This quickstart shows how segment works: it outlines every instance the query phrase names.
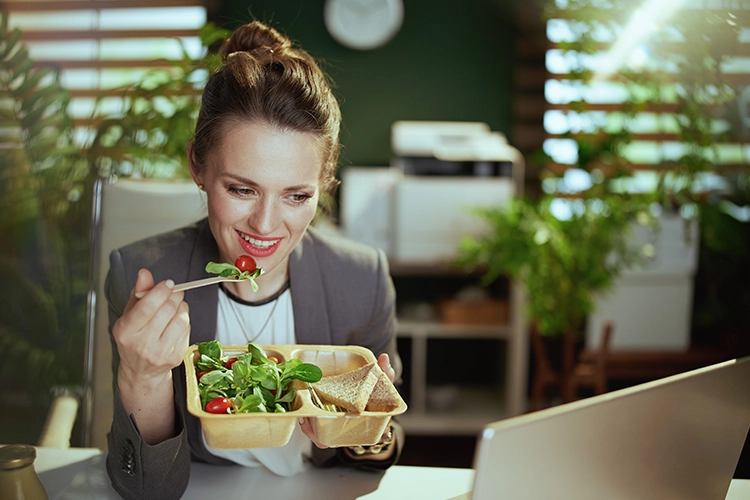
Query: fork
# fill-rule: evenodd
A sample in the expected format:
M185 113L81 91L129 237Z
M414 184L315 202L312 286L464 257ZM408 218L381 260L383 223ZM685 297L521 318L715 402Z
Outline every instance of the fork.
M182 283L174 286L173 293L191 289L215 284L223 282L236 281L250 281L248 280L241 280L231 277L227 277L215 276L217 277L206 278ZM146 291L136 292L135 297L139 299L146 295Z
M240 280L233 277L227 277L218 276L214 277L196 280L178 284L173 288L173 292L178 292L200 287L205 286L216 284L221 282L238 281L250 281L248 280Z

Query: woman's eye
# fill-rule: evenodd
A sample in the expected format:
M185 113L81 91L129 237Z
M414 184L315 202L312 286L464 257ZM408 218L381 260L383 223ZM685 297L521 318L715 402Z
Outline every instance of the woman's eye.
M298 193L296 194L291 194L289 197L293 202L298 203L302 203L306 201L312 197L311 195Z
M254 192L252 189L244 187L238 187L230 186L228 189L229 192L240 196L249 196L253 194Z

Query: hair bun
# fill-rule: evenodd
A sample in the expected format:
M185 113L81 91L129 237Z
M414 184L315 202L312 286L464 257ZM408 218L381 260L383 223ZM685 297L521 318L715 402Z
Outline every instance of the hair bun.
M254 21L239 27L235 30L229 39L225 42L220 51L221 56L224 61L232 54L238 52L247 52L260 61L281 55L293 46L291 41L286 37L273 28L263 24L258 21Z

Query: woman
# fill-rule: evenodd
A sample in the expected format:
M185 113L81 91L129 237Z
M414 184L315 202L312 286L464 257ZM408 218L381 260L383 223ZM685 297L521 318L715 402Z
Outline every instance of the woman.
M189 345L217 338L224 345L241 345L251 341L261 344L359 344L379 354L378 363L392 380L401 372L395 344L395 293L383 252L309 229L322 191L334 188L339 146L340 110L326 79L311 57L273 29L256 21L237 29L220 51L225 64L208 79L188 156L193 179L207 195L208 218L188 227L139 242L112 252L106 287L113 344L115 411L109 439L108 470L114 487L124 498L180 498L187 484L191 459L212 463L264 466L280 475L291 475L305 468L303 457L309 455L317 465L343 464L384 468L394 463L403 444L402 432L386 432L389 445L382 447L328 450L318 442L308 420L303 418L287 446L272 449L212 450L204 440L199 420L186 412L183 358ZM257 281L260 290L255 294L247 282L229 283L173 294L174 283L207 277L204 268L209 261L232 262L243 253L252 256L265 271Z

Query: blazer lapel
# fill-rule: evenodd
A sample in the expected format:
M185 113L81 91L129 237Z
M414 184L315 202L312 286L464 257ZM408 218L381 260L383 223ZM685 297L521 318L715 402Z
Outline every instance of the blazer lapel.
M331 336L327 302L324 284L316 253L315 242L308 229L302 240L291 254L289 262L290 284L293 306L296 342L302 344L316 344L331 345Z
M218 297L218 286L205 286L194 289L185 292L185 300L188 304L190 309L191 335L191 344L213 340L216 336ZM211 232L207 219L198 222L199 232L193 248L189 266L188 279L190 281L212 276L204 270L208 261L218 261L218 248Z

